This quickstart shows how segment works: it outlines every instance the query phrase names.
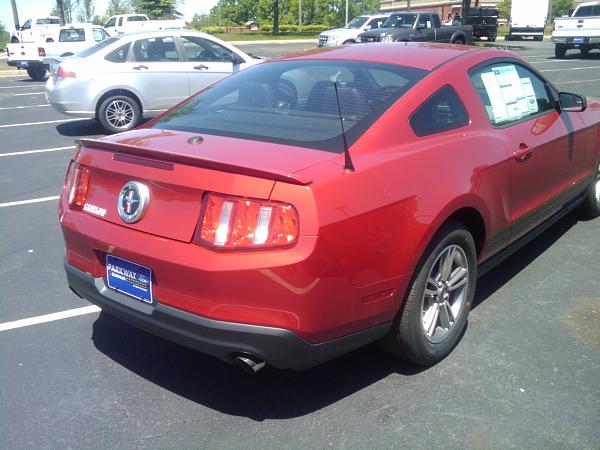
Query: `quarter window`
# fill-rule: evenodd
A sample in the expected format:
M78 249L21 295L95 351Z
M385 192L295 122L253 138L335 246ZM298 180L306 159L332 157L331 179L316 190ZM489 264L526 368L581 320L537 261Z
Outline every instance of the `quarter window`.
M470 77L471 82L477 92L490 120L493 125L506 125L538 115L554 109L554 103L551 99L545 83L535 74L521 65L503 62L491 65L471 72Z
M130 47L131 43L128 43L124 45L109 53L105 56L105 60L116 63L121 63L126 61L128 52Z
M444 86L423 103L411 116L409 120L411 126L415 134L420 137L443 132L467 125L469 121L468 114L454 89L450 86Z

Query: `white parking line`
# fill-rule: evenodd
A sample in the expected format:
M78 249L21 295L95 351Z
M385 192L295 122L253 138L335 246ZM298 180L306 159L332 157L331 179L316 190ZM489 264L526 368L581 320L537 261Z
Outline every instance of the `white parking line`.
M0 125L0 128L18 127L23 126L37 125L46 124L59 123L70 122L79 120L83 120L79 118L75 119L68 119L49 121L36 122L24 123L14 124Z
M542 59L544 60L530 61L530 64L536 64L555 63L566 63L573 62L573 60L557 59ZM593 64L596 61L591 60L589 61L585 61ZM595 68L599 66L593 65L588 68ZM585 62L583 61L577 61L580 62Z
M51 106L48 104L44 104L40 105L36 105L22 106L4 107L0 107L0 110L20 109L31 108L42 107L46 107Z
M93 305L72 309L50 314L32 317L24 319L8 322L0 323L0 332L23 327L45 323L68 318L94 313L101 311L101 309L94 305Z
M576 83L595 82L599 82L600 80L600 79L592 79L588 80L584 80L570 81L558 82L554 82L554 84L572 84Z
M45 94L45 91L40 92L24 93L14 94L14 96L26 96L37 95L41 95Z
M543 72L551 72L564 71L583 70L588 70L596 68L594 67L573 67L571 68L551 69L541 69L538 71Z
M38 88L43 85L38 84L35 84L31 85L24 85L6 86L0 87L0 89L5 89L24 88Z
M42 153L53 152L71 149L75 149L75 146L66 146L64 147L60 147L44 149L22 151L6 153L0 153L0 157L14 156L18 156L22 155Z
M60 197L58 196L52 196L48 197L45 197L33 199L19 201L4 203L0 203L0 208L15 206L23 205L28 204L44 202L56 200Z

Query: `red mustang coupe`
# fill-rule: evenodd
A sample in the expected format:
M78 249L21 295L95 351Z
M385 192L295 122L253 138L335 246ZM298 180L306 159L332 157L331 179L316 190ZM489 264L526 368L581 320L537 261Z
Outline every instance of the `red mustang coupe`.
M446 356L457 343L466 325L478 275L572 209L588 216L600 216L600 103L558 90L520 58L509 52L462 46L399 43L320 49L272 60L243 71L194 96L136 130L100 140L81 139L69 167L58 211L66 245L65 269L72 290L113 315L150 332L257 372L266 362L277 368L306 368L379 339L387 351L420 364L432 364Z

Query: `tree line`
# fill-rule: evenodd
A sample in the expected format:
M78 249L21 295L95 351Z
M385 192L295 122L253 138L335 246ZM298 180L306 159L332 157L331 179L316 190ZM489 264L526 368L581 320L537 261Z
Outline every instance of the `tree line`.
M94 2L94 0L56 0L56 6L52 11L52 15L56 15L60 17L61 23L82 22L92 22L98 24L103 24L109 17L119 14L140 13L145 14L151 19L170 19L179 18L183 15L177 11L179 0L109 0L107 8L103 15L97 14Z

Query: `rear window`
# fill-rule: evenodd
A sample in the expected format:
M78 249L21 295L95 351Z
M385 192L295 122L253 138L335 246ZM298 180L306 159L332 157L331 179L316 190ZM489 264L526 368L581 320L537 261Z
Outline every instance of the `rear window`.
M137 16L130 16L126 18L127 22L148 21L146 20L148 20L145 16L139 15L135 15Z
M81 42L85 41L85 33L83 28L73 28L71 29L64 29L60 31L59 36L59 42Z
M596 16L600 16L600 4L598 5L579 6L579 7L574 15L574 17L583 17Z
M198 94L169 112L153 125L154 128L194 132L320 149L337 153L343 152L343 145L340 118L341 114L348 144L352 145L390 106L429 72L423 70L395 65L344 61L287 61L289 62L266 63L255 66L226 79L207 90Z
M45 18L41 19L37 19L36 21L36 25L56 25L60 24L60 22L58 18Z

